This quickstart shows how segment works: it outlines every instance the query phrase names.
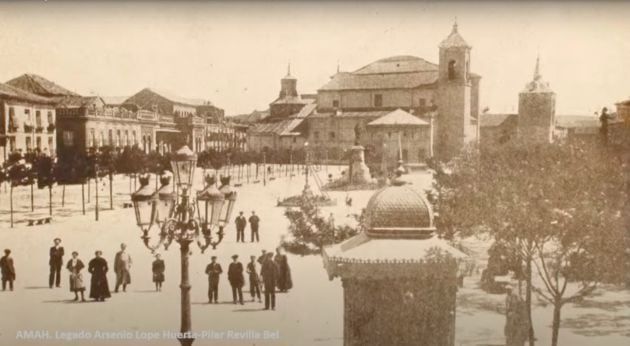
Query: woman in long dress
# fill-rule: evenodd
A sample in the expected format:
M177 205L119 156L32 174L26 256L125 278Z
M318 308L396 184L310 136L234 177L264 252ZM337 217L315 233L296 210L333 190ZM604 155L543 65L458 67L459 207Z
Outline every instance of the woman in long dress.
M88 272L92 274L91 281L90 294L90 298L93 298L97 301L105 301L105 298L111 297L108 285L107 276L108 266L107 262L102 256L102 251L96 251L95 255L96 257L89 262L88 268Z
M277 281L277 286L280 292L288 292L288 290L292 288L292 281L290 268L288 263L288 259L286 255L282 253L280 248L276 248L276 255L274 261L278 269L278 273L279 273Z
M78 257L78 252L74 251L72 254L72 259L69 260L66 267L70 272L70 291L74 292L75 296L74 301L77 301L79 299L78 295L80 291L82 303L85 301L84 294L85 288L81 271L84 267L83 263Z

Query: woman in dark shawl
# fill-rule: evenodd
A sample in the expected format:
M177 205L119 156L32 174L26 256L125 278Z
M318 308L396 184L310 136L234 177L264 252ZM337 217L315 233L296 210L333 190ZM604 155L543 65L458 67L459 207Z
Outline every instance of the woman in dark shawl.
M107 261L101 257L102 253L101 251L96 251L95 255L96 257L89 262L88 268L88 272L92 274L91 281L90 294L90 298L93 298L97 301L105 301L105 298L111 297L108 285L107 276L106 276L108 269Z

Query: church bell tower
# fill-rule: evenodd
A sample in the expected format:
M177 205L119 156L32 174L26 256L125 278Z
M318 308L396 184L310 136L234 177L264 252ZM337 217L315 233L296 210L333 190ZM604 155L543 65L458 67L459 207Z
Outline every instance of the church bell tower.
M473 94L472 89L473 83L470 72L470 54L471 48L459 33L457 23L455 23L450 34L439 46L438 90L437 101L437 114L435 143L436 153L439 158L448 160L455 155L467 144L476 140L476 127L472 124L471 111Z

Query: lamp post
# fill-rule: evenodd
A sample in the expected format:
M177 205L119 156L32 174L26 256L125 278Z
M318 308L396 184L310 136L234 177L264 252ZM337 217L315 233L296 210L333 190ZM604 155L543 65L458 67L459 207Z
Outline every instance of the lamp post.
M189 266L190 244L196 242L203 253L210 245L214 250L223 238L223 230L231 215L236 199L236 193L230 185L230 176L221 177L222 187L216 188L214 177L205 177L206 184L203 190L196 192L195 201L191 201L189 192L192 187L197 157L188 147L184 146L174 154L171 163L174 182L182 192L178 201L170 186L170 177L162 176L161 181L161 186L156 192L149 188L149 175L139 177L140 189L131 195L138 226L142 232L142 239L146 247L153 253L162 245L166 251L174 239L180 245L181 267L181 323L180 334L178 338L182 346L191 346L194 340L191 330L191 316ZM213 240L212 232L216 230L217 239ZM158 238L157 242L151 242L151 238ZM195 217L195 203L197 207L197 217Z

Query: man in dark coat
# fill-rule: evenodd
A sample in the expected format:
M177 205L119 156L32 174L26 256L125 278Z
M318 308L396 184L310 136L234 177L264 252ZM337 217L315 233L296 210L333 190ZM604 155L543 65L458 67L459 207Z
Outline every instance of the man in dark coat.
M265 310L268 310L271 304L272 310L275 310L275 289L277 282L278 271L277 266L273 259L273 252L268 252L262 266L261 273L262 279L264 284L265 306Z
M274 259L278 269L277 284L278 289L282 292L286 292L292 288L292 281L290 268L288 263L288 259L286 255L282 253L280 247L276 251L276 255Z
M156 287L156 291L161 291L162 283L164 282L165 278L164 274L165 270L165 265L164 260L161 259L161 255L160 254L156 254L156 258L153 262L152 265L153 283L154 281Z
M56 287L60 287L61 275L61 269L63 264L64 248L60 246L61 240L60 238L54 238L54 246L50 248L50 255L49 264L50 268L49 281L49 287L52 288L54 283Z
M222 273L222 269L220 264L216 263L216 256L211 256L211 263L207 265L205 273L208 275L209 283L208 295L209 303L218 303L218 287L220 275Z
M107 277L108 267L107 261L102 257L102 251L96 251L95 254L96 257L91 260L88 265L88 271L91 275L90 298L93 298L97 301L105 301L105 298L111 297L109 289Z
M243 216L243 211L241 211L235 220L235 223L237 231L237 242L244 242L244 232L247 222L247 221L244 215Z
M233 262L229 265L228 272L228 279L232 288L233 298L233 303L236 304L237 302L237 294L238 296L238 300L241 305L245 304L243 301L242 288L244 285L243 266L238 260L238 255L232 255Z
M258 234L260 218L255 214L255 211L252 211L252 215L250 216L248 222L249 220L251 231L251 242L254 242L254 238L258 243L259 241L259 232Z
M255 301L256 296L259 302L261 302L260 286L260 282L258 274L256 268L256 256L250 256L251 260L247 266L246 271L249 275L250 293L252 298L252 302Z
M0 259L0 271L2 278L2 290L5 291L7 281L9 284L9 289L13 292L13 281L15 280L16 276L13 259L10 257L11 249L5 249L4 251L5 255Z
M258 257L257 261L262 267L262 265L266 259L267 258L266 251L267 250L263 250L260 252L262 252L261 256Z

